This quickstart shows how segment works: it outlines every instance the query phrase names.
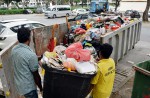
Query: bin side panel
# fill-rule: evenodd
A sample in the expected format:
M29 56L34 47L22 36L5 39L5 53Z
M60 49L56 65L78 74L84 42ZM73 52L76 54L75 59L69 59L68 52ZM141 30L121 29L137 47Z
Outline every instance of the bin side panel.
M140 72L141 71L136 70L136 72L134 82L132 94L132 98L149 98L150 96L150 76L146 75L145 74ZM136 65L138 67L139 67L143 69L143 72L145 70L150 72L150 61L146 61L142 62Z
M145 75L141 73L136 71L134 82L134 84L132 94L132 98L149 98L150 97L150 77ZM148 96L149 96L149 97L145 97Z
M116 64L120 59L124 57L125 53L126 55L128 51L134 48L134 47L137 42L138 41L139 41L141 30L141 23L142 25L141 21L135 21L135 22L130 24L125 27L123 27L115 31L110 33L109 35L109 33L103 36L101 36L101 43L108 43L112 45L114 49L112 54L111 57L115 60Z
M4 92L6 93L7 92L10 92L10 95L5 97L8 98L21 98L17 93L16 88L15 90L14 76L13 72L14 74L14 72L11 60L11 50L16 43L14 44L10 47L8 47L5 49L0 53L0 57L2 62L4 74L5 74L6 82L8 84L3 84L5 85L2 84L4 88L5 88L6 85L8 89L9 90Z
M34 29L33 32L33 43L35 50L35 51L38 56L44 53L44 51L49 50L47 48L49 41L51 37L51 32L52 26L46 26L48 27L38 28Z
M44 81L44 85L43 98L85 98L90 86L90 84L91 78L86 78L74 76L68 74L68 75L65 74L61 74L49 71L45 71Z
M48 26L40 28L37 28L33 30L34 34L33 32L33 44L35 51L38 56L42 55L47 49L48 51L48 45L50 44L50 40L52 37L52 28L54 31L54 37L56 37L56 41L58 45L59 44L63 42L63 38L64 36L68 31L68 29L65 23L63 24L58 25L58 26L57 28L53 28L53 26Z

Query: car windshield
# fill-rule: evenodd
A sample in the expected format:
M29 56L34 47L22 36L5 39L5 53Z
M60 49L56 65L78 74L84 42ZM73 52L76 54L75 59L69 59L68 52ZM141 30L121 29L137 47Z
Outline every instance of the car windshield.
M47 11L51 11L51 9L49 8L47 8Z
M3 31L4 31L6 27L0 24L0 35L1 35Z

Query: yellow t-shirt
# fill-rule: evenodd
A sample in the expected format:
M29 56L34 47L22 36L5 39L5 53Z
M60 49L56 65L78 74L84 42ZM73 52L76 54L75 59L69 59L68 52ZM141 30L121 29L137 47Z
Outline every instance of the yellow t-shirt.
M94 87L92 93L92 97L95 98L109 98L112 91L113 86L114 82L115 74L115 64L113 59L109 58L110 59L103 59L98 62L98 71L95 77L92 79L91 84L94 84Z

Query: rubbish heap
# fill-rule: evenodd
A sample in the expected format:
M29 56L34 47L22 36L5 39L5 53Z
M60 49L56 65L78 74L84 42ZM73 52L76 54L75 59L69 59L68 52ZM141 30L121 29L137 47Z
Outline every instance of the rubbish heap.
M70 27L70 28L69 32L65 34L63 41L64 42L59 44L61 45L50 45L54 47L49 47L51 52L46 51L43 55L42 62L44 64L45 64L51 68L55 68L61 70L63 70L71 72L77 72L83 74L94 74L96 73L97 65L96 67L97 52L100 48L100 36L114 31L118 29L127 25L128 24L133 22L135 20L133 19L125 18L123 19L118 16L108 16L104 17L98 18L98 20L94 20L90 19L78 21L77 20L76 25ZM57 42L52 42L55 43Z

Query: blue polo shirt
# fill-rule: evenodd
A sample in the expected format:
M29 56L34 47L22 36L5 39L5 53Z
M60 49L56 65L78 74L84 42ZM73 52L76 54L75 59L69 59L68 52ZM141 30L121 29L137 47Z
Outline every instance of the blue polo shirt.
M20 43L14 47L11 52L11 56L12 62L14 69L14 79L16 87L17 90L20 95L24 95L32 91L32 90L36 90L36 86L34 80L34 78L32 72L37 71L38 69L38 59L36 55L30 47L25 44Z

